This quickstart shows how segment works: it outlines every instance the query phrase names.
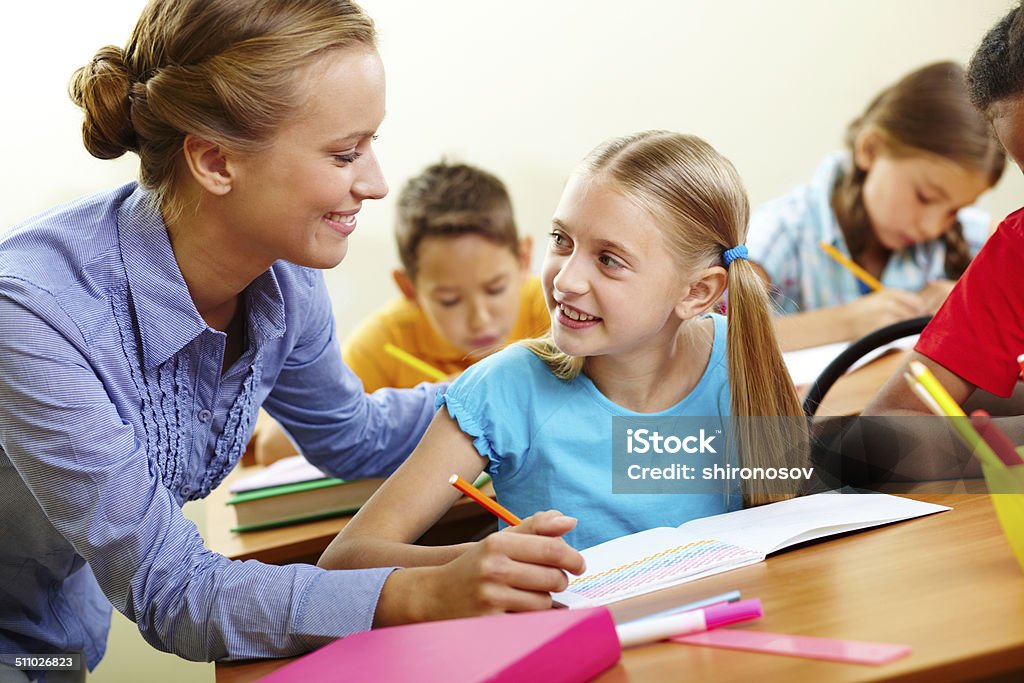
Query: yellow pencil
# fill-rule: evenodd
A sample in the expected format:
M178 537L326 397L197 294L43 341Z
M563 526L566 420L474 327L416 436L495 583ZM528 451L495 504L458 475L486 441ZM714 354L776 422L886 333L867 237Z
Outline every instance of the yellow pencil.
M934 404L925 401L931 410L947 417L952 425L978 458L991 467L1002 468L1004 464L973 426L965 413L929 369L918 361L914 360L909 363L912 378L904 374L908 382L914 380L934 400Z
M881 282L852 260L844 255L831 245L822 241L819 246L837 262L846 268L856 277L873 291L879 291L884 288Z
M428 377L436 381L444 381L448 376L440 370L390 343L385 343L383 347L384 351L400 361L421 372Z
M904 371L903 376L907 384L919 399L930 409L932 413L938 416L945 416L945 413L939 405L923 386L908 373Z

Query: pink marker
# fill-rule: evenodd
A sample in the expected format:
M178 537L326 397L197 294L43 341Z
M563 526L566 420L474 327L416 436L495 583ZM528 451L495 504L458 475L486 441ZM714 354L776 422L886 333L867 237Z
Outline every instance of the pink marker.
M706 608L667 616L634 621L615 627L622 648L663 640L675 636L701 632L735 623L758 618L764 615L760 599L753 599L736 602L712 605Z

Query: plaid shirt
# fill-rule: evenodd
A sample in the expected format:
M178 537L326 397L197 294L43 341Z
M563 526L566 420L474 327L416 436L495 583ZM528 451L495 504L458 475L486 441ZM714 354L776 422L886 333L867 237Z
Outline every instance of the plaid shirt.
M831 194L837 180L850 163L848 153L838 153L825 158L810 183L801 186L784 196L764 204L753 213L749 226L747 242L751 258L764 268L772 280L772 298L779 314L791 314L845 304L863 295L866 289L850 272L827 255L818 244L823 241L833 244L844 255L851 256L831 206ZM931 281L945 278L944 262L947 248L940 239L917 244L891 255L880 279L884 286L910 291L918 291ZM973 257L989 235L990 216L976 207L966 207L957 214Z

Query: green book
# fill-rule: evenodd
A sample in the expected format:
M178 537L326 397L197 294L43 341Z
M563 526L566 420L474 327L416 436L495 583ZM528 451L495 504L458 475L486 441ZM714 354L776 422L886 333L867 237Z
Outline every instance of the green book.
M329 477L256 489L233 495L226 504L235 507L237 522L232 531L238 532L260 530L354 513L370 498L384 480L380 478L348 481Z
M322 475L298 455L289 462L280 461L254 477L260 484L278 477L304 477L321 475L317 478L249 489L233 494L226 504L234 507L237 521L231 532L255 531L352 514L358 511L381 485L385 479L343 480ZM473 484L479 487L490 481L490 476L484 471ZM269 473L274 468L278 473Z

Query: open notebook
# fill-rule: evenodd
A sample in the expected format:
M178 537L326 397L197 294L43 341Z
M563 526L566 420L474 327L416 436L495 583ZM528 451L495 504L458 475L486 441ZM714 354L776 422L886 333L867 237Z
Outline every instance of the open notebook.
M944 511L950 507L883 494L844 494L828 492L690 521L678 527L659 527L611 540L582 551L587 567L586 574L571 579L567 591L552 595L557 602L570 607L602 605L762 561L771 553L802 542Z

